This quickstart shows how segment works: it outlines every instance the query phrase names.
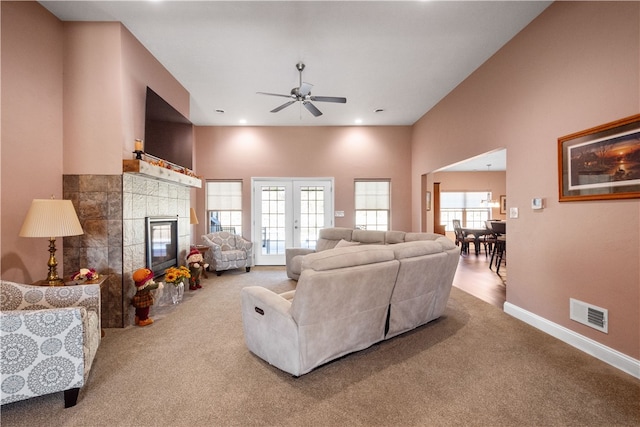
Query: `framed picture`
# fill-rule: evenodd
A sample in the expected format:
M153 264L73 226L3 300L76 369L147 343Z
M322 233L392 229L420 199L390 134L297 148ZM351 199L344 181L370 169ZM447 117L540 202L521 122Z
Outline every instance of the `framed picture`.
M500 198L500 214L505 214L507 213L506 200L506 195L501 195Z
M640 114L562 137L558 139L558 167L559 201L575 201L617 199L640 198Z
M430 211L431 209L431 192L429 191L426 192L426 197L425 201L426 211Z

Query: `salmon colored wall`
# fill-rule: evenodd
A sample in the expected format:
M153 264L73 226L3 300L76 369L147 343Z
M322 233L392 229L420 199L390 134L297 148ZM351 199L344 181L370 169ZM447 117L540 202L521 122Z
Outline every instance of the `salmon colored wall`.
M115 22L65 22L65 72L64 91L65 131L64 174L122 174L122 159L132 158L135 138L144 139L144 129L146 86L151 87L185 116L189 118L189 94L122 24Z
M120 34L121 24L114 22L65 22L64 89L64 174L122 174L122 157L118 142L122 140L123 114L121 102L122 96L122 66Z
M2 2L2 172L2 192L1 269L2 279L30 283L47 276L48 239L18 238L18 231L33 198L62 197L62 174L122 174L122 159L132 157L133 141L143 135L146 86L150 86L187 117L189 113L189 94L153 56L119 23L62 22L36 2ZM58 272L64 271L62 238L56 241Z
M637 200L558 203L557 142L558 137L635 114L640 111L640 2L555 2L543 13L414 125L412 167L413 228L420 219L420 175L467 158L499 148L507 148L507 207L519 207L519 219L508 219L508 271L507 302L633 357L640 358L640 205ZM609 309L609 333L605 334L569 320L569 297ZM530 204L533 197L544 197L547 206L541 211L532 211Z
M146 87L150 87L185 117L190 118L190 94L147 49L125 28L121 26L123 76L122 89L123 133L121 160L127 158L133 158L134 139L144 139Z
M390 178L392 183L392 229L409 231L411 226L410 187L410 127L196 127L197 174L206 179L243 179L243 206L251 207L251 177L335 177L335 210L345 210L345 218L335 218L335 226L354 227L354 206L353 183L355 178ZM196 192L196 205L199 219L205 217L205 188ZM198 237L205 233L205 221L201 221L195 232ZM250 224L251 214L250 209L244 210L243 224ZM250 227L243 227L245 237L250 238Z
M36 2L3 2L1 4L1 89L2 93L1 142L1 267L2 279L28 283L47 277L48 239L18 237L24 218L34 198L62 197L63 145L63 24ZM62 272L62 238L57 243L58 272Z

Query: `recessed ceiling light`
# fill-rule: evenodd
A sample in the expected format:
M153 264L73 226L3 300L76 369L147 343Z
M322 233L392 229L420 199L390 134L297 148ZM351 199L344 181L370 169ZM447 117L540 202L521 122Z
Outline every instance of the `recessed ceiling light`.
M240 119L239 122L241 124L246 124L247 122L247 120L245 119Z
M356 119L355 120L355 124L362 124L362 119L358 119L360 118Z

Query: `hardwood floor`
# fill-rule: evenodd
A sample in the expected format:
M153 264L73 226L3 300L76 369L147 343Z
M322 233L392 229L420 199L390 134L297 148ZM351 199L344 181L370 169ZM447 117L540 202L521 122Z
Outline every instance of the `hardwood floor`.
M462 290L480 299L496 306L502 309L506 298L507 268L504 262L501 266L499 276L495 271L495 267L489 270L490 254L487 258L482 251L477 257L471 250L471 254L462 254L460 258L459 265L454 280L453 285Z

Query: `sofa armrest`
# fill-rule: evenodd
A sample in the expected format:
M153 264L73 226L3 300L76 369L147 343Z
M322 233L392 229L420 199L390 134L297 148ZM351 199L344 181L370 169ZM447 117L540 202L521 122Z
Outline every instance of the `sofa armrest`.
M239 235L236 235L236 241L237 249L244 250L247 255L247 267L253 266L253 255L252 250L253 246L253 242L250 241Z
M241 289L243 327L246 344L249 350L271 364L294 375L298 375L300 370L298 328L290 313L291 302L277 294L265 288L258 286L252 286Z
M294 260L294 258L317 252L313 249L303 248L286 248L285 251L285 261L287 277L294 280L298 280L301 273L301 259Z
M216 243L207 235L202 235L202 239L205 245L209 247L209 251L205 252L204 258L206 263L210 264L210 266L215 268L216 260L222 260L221 250L221 246Z
M236 235L236 243L237 249L241 249L244 250L249 251L251 250L253 246L253 242L250 241L239 235Z
M15 310L3 311L0 315L0 328L2 332L2 357L0 361L3 378L6 374L1 393L2 404L37 396L82 387L88 374L88 369L85 364L85 334L87 310L83 307L34 310Z

